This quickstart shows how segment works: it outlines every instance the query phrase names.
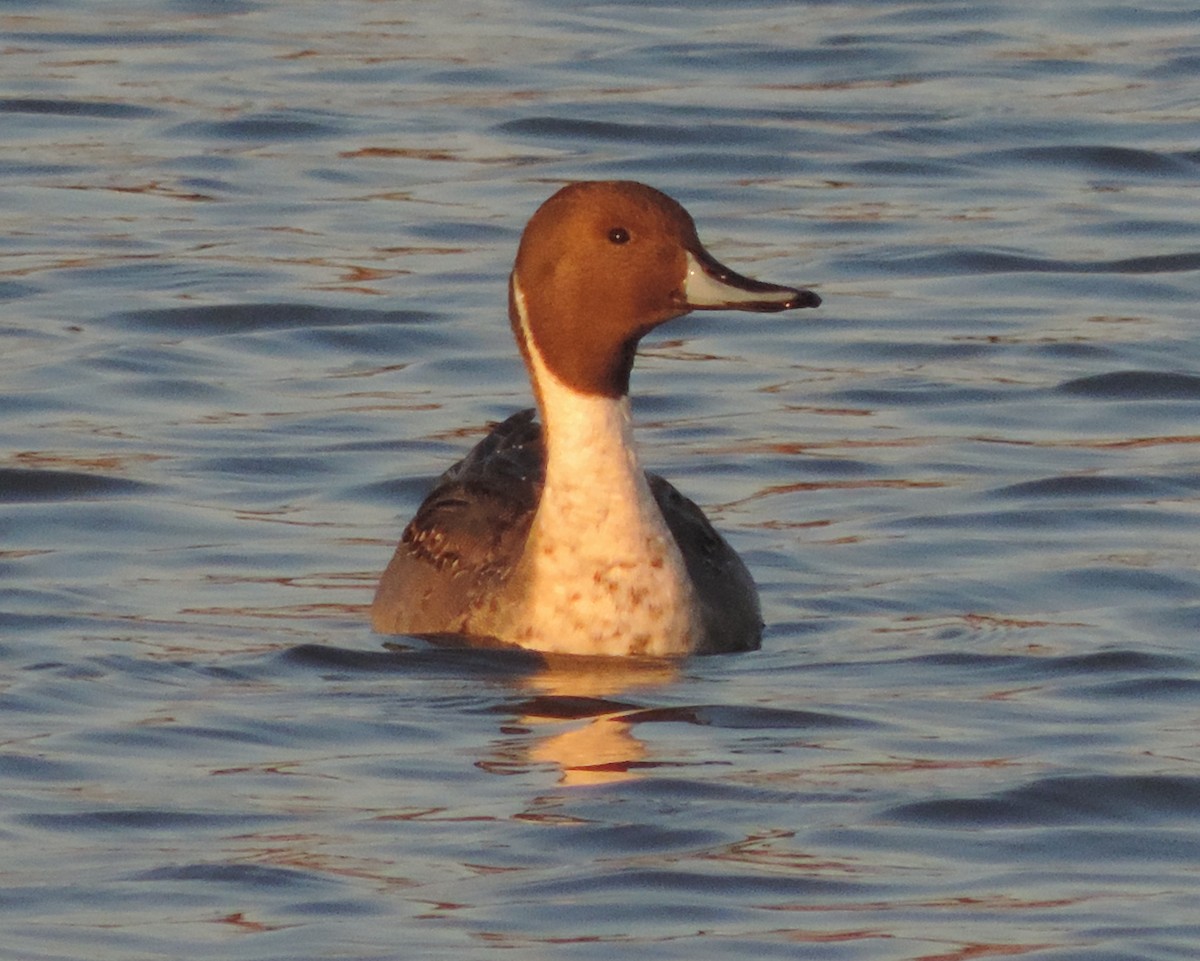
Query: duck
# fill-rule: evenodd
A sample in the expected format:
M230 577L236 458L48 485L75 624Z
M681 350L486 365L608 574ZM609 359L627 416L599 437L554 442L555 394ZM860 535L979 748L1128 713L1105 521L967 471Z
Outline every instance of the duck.
M695 504L662 478L643 469L635 442L629 388L638 343L648 332L693 310L732 310L765 313L820 306L820 297L811 290L770 284L743 276L721 264L702 246L693 219L678 202L655 188L633 181L581 181L564 185L536 210L521 236L509 282L508 313L513 333L528 372L541 424L532 408L519 411L498 425L440 477L405 529L374 594L370 620L375 631L564 655L665 658L754 650L760 646L763 624L757 587L745 564Z

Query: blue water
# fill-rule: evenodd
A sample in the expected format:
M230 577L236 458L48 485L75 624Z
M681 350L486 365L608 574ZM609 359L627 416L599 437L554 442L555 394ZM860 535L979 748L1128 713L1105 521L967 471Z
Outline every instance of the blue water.
M1194 959L1200 948L1200 217L1200 45L1195 4L709 3L47 2L0 12L0 951L5 961L433 958ZM819 290L823 308L796 316L698 315L661 328L646 341L633 383L644 460L705 507L759 579L768 626L762 652L669 664L553 661L374 637L365 622L374 581L429 481L530 394L504 317L506 277L525 218L563 180L642 178L686 203L713 253L744 273Z

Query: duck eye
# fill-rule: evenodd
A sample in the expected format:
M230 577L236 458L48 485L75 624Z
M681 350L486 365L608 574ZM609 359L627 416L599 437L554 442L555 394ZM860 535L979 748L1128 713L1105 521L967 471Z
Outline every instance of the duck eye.
M614 227L608 233L608 238L611 243L619 245L627 243L630 239L629 232L623 227Z

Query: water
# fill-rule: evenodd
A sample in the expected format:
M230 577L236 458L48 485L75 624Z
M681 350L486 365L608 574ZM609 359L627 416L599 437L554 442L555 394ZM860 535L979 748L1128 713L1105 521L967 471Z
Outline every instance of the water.
M235 959L520 958L1193 959L1200 944L1200 739L1200 396L1197 45L1195 5L827 3L70 3L11 4L0 16L0 613L0 926L4 959ZM818 288L825 306L798 316L695 315L649 337L633 379L644 459L708 509L761 581L768 628L762 652L668 664L545 661L379 639L364 624L373 582L427 484L495 419L530 401L504 317L504 282L524 219L564 179L642 178L687 203L714 254L747 274Z

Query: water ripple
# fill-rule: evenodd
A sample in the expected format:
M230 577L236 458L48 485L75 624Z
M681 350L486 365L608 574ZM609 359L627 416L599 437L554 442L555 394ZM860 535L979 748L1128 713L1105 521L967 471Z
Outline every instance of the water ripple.
M1012 163L1022 167L1033 164L1054 168L1073 168L1096 173L1165 176L1176 176L1193 179L1200 176L1200 166L1193 152L1175 151L1166 152L1107 145L1060 145L1017 148L994 153L982 159L1003 163Z
M94 473L26 468L0 468L0 502L10 503L67 500L86 500L104 497L150 495L156 491L156 486L125 478Z
M931 800L898 806L889 810L886 816L892 819L927 825L990 827L1093 824L1098 823L1184 823L1200 818L1200 778L1158 775L1154 776L1079 776L1046 778L988 797Z
M91 99L67 100L28 98L0 98L0 113L19 113L41 115L54 115L119 119L138 119L162 116L162 111L140 105L115 102L98 102Z
M588 957L1184 959L1196 954L1200 588L1200 369L1194 8L1101 5L693 3L283 4L189 0L183 3L12 5L4 24L0 365L0 835L6 848L0 914L5 959L383 957ZM562 181L609 176L641 178L683 199L716 256L755 277L819 286L825 304L803 317L706 314L673 322L646 337L632 384L642 459L703 505L759 579L767 630L760 652L692 661L570 659L371 635L366 614L375 581L427 485L499 419L532 401L506 318L506 281L523 223Z
M1200 375L1162 371L1150 371L1128 370L1108 372L1064 381L1057 389L1062 393L1105 400L1200 400Z

